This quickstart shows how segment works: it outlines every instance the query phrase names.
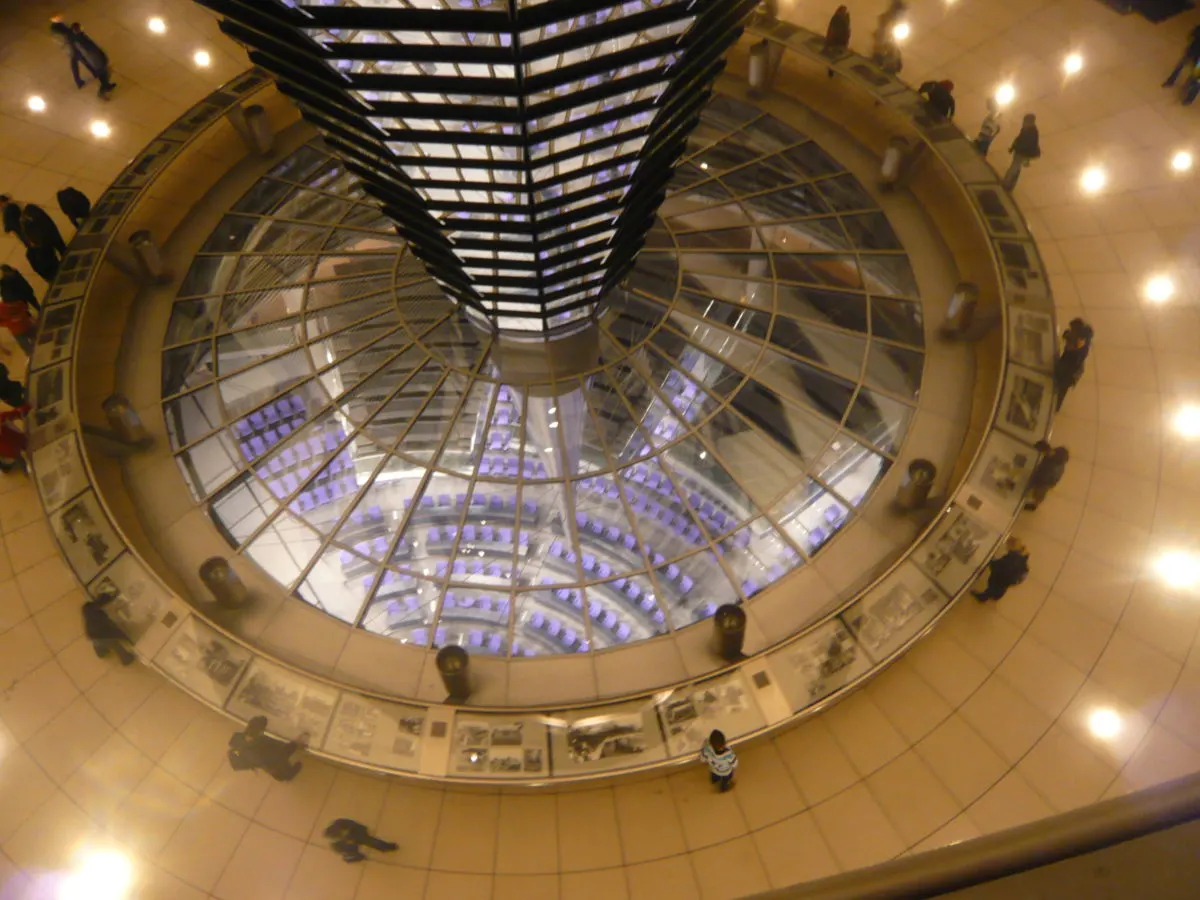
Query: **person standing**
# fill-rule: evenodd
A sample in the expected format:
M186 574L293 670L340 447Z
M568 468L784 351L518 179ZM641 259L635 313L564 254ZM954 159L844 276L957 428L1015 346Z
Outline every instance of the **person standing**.
M1001 129L1001 119L1002 115L998 103L994 97L988 97L987 102L987 113L980 126L979 132L974 142L975 148L982 156L986 157L991 145Z
M1009 151L1012 156L1012 161L1003 178L1003 186L1010 192L1014 190L1023 167L1027 166L1034 160L1040 158L1041 154L1038 130L1036 126L1036 116L1032 114L1026 114L1023 119L1022 126Z
M954 82L949 80L929 81L922 83L918 89L918 93L925 98L929 106L939 117L948 121L952 120L956 109L956 104L953 96Z
M851 37L851 20L848 8L843 5L838 7L829 21L822 51L825 55L835 59L847 52ZM835 71L830 67L827 71L830 78L834 77Z
M1029 573L1028 552L1024 545L1016 537L1010 537L1006 544L1007 552L1002 556L991 560L988 565L989 572L987 586L983 592L972 592L973 596L982 602L1001 599L1010 588L1025 581Z
M57 192L56 198L61 210L68 218L77 230L82 222L91 214L91 203L88 197L82 192L69 186Z
M52 247L44 246L29 246L26 251L26 259L31 269L41 278L49 284L53 283L58 273L60 266L58 255Z
M8 195L0 195L0 215L2 215L3 229L6 234L13 234L28 248L30 244L21 227L22 207Z
M1163 89L1173 86L1181 73L1186 69L1190 70L1195 68L1200 61L1200 25L1190 31L1187 45L1177 64L1162 85Z
M126 633L113 621L104 608L118 597L117 593L109 591L84 603L82 607L85 634L91 642L98 657L105 658L111 653L115 653L123 665L127 666L136 662L136 657L126 646L132 643Z
M278 781L289 781L295 778L303 764L290 758L301 747L297 741L282 741L266 736L268 721L265 716L256 716L248 721L246 729L242 732L236 732L232 735L228 745L227 757L234 771L261 769Z
M6 264L0 264L0 301L7 302L21 302L33 307L40 315L41 307L36 294L32 286L18 270Z
M57 225L46 211L36 204L29 203L25 205L21 215L21 228L29 242L28 246L48 247L53 250L59 260L66 254L66 244Z
M0 305L0 326L8 329L16 342L27 355L31 356L33 352L35 335L35 325L25 303L2 301Z
M1069 450L1065 447L1052 448L1046 441L1039 441L1035 446L1042 454L1031 475L1028 485L1026 502L1024 508L1028 510L1036 510L1051 489L1059 483L1064 475L1066 465L1069 460Z
M110 63L107 55L82 29L80 23L76 22L66 25L62 20L61 14L51 18L50 28L52 33L61 40L69 56L73 78L78 88L83 88L86 82L81 76L79 69L81 63L100 83L98 94L102 99L109 99L109 94L117 85L110 80Z
M0 363L0 400L14 408L25 404L26 396L25 387L19 382L11 378L8 368L4 363Z
M362 853L362 846L382 852L394 852L399 848L396 843L382 840L371 835L366 826L354 820L346 818L338 818L324 829L324 836L330 840L332 849L341 854L344 861L352 863L367 860L366 855Z
M713 729L700 751L700 757L708 766L711 782L718 786L719 792L727 792L733 785L734 774L738 764L737 756L732 749L728 747L725 736L722 731Z
M1053 379L1056 398L1055 411L1060 410L1067 394L1079 381L1083 374L1086 360L1090 351L1090 337L1087 333L1076 330L1069 329L1063 334L1064 347L1056 360L1053 372Z
M24 403L15 408L0 414L0 471L9 472L22 463L22 457L27 445L27 437L25 431L16 427L16 423L22 419L28 414L30 407Z

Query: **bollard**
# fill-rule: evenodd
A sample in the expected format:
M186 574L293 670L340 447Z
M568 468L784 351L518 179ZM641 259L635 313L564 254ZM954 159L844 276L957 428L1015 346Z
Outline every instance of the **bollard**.
M436 656L436 665L448 694L447 703L464 703L470 694L469 671L469 656L466 650L456 645L441 647Z
M902 137L896 136L890 139L882 161L880 187L885 190L892 190L899 181L902 171L904 158L909 146L907 140Z
M201 564L199 574L202 581L212 594L217 605L224 609L235 610L244 608L249 603L249 592L240 578L225 559L221 557L212 557Z
M937 471L936 465L931 461L924 459L916 459L910 463L896 497L896 505L900 510L911 511L924 506L928 499Z
M128 238L136 264L139 276L148 283L161 284L168 282L169 278L159 248L150 231L143 229L135 232Z
M739 605L727 604L719 607L713 617L715 637L719 656L728 661L736 661L744 658L743 651L746 628L746 614Z
M748 79L750 87L757 92L767 90L769 78L769 42L765 39L750 46L749 55L749 68Z
M130 400L123 394L115 393L103 401L102 407L113 434L120 440L128 444L143 447L149 446L153 441L146 429L139 415L133 408Z
M956 336L961 335L971 326L978 303L979 295L979 287L973 283L967 282L961 282L956 287L948 306L945 322L942 329L943 333L949 336Z
M265 109L260 105L255 104L245 108L244 115L246 130L243 137L251 151L261 156L269 156L273 149L274 137Z

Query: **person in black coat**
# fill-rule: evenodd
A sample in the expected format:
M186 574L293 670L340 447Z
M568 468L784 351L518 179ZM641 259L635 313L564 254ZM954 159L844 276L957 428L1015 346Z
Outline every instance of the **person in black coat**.
M1063 335L1063 349L1055 361L1053 377L1056 399L1055 411L1060 410L1066 395L1078 382L1082 376L1090 349L1091 341L1089 327L1086 333L1075 329L1068 329Z
M82 29L80 23L76 22L66 25L57 14L51 20L50 30L62 43L69 56L72 74L78 88L82 88L86 83L80 74L79 68L81 64L100 82L99 95L102 99L108 99L108 95L117 85L110 80L110 64L107 55Z
M66 254L66 244L55 222L40 206L31 203L25 205L21 215L21 227L23 232L28 239L28 246L48 247L54 250L60 259Z
M137 659L126 645L132 642L125 633L109 616L104 607L117 598L117 593L103 593L98 597L83 604L82 610L85 634L92 643L98 657L105 658L112 652L116 653L123 665L132 665Z
M1162 84L1163 88L1171 87L1185 68L1194 68L1200 60L1200 25L1190 31L1187 45L1184 52L1179 61L1168 77Z
M25 387L19 382L12 379L6 365L0 362L0 400L11 407L19 407L25 403Z
M30 246L26 252L26 259L31 269L41 278L49 284L53 282L57 276L60 266L58 254L51 247Z
M60 209L68 218L77 230L83 220L87 219L91 212L91 202L83 192L69 186L58 192L56 196Z
M1003 186L1010 192L1014 190L1023 168L1041 156L1039 131L1036 125L1036 115L1027 113L1023 118L1021 129L1010 146L1011 163L1002 180Z
M23 231L21 225L22 207L8 195L0 195L0 215L2 215L4 233L15 235L27 248L31 245Z
M917 92L925 97L930 108L934 112L941 118L947 120L952 120L956 109L956 104L952 93L954 89L954 81L946 80L940 81L927 81L920 85Z
M6 264L0 264L0 302L20 302L32 307L40 315L41 307L37 299L37 295L32 286L19 271Z
M1065 473L1065 469L1070 457L1069 450L1065 447L1052 448L1046 441L1039 441L1035 446L1043 455L1032 472L1028 486L1027 500L1024 507L1027 510L1036 510L1048 493L1052 489L1060 482Z
M1029 572L1028 551L1018 539L1010 537L1007 543L1007 552L1002 556L990 561L987 586L983 592L972 592L973 596L982 602L1001 599L1010 588L1024 581Z
M366 826L351 819L341 818L333 821L324 831L325 837L330 840L332 849L340 853L345 862L356 862L366 860L366 856L362 853L361 845L383 852L395 852L399 846L393 842L384 841L371 835Z
M292 761L291 757L301 747L297 741L281 741L265 735L269 720L264 716L256 716L248 721L246 729L242 732L234 732L228 744L227 757L234 771L261 769L278 781L291 781L303 767L299 761Z

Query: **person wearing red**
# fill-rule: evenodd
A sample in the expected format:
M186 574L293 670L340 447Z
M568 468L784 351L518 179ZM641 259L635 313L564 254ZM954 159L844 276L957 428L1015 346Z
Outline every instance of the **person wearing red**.
M29 412L30 408L26 403L0 414L0 471L8 472L12 470L19 462L27 444L26 434L14 425Z
M32 355L35 335L35 324L26 305L18 301L0 302L0 326L8 329L18 344L27 355Z

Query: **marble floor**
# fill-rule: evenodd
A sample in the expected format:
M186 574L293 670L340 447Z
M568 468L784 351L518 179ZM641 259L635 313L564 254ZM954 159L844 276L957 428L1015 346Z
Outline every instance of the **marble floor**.
M1187 404L1200 402L1200 283L1193 263L1200 231L1200 178L1170 166L1179 152L1199 152L1200 114L1160 86L1197 19L1194 13L1156 26L1092 0L915 0L903 76L954 79L960 120L972 131L988 94L1007 81L1017 92L991 156L999 166L1023 111L1038 114L1044 158L1026 172L1016 192L1049 263L1063 321L1082 314L1097 332L1084 382L1068 397L1053 437L1073 454L1064 483L1016 529L1032 550L1030 579L996 605L961 604L934 633L866 689L817 719L744 751L737 790L716 796L696 768L642 782L548 795L443 790L379 780L311 761L292 784L229 770L223 758L230 725L139 666L123 669L97 659L79 633L80 591L56 551L30 483L20 474L0 477L0 897L51 898L83 850L119 848L135 860L135 897L147 900L374 900L378 898L728 898L819 877L1008 827L1200 770L1200 572L1190 553L1200 552L1200 418ZM48 7L37 0L9 0L0 19L0 191L53 208L53 192L69 182L96 196L134 152L189 104L243 67L239 51L220 36L208 15L183 0L90 0L62 6L110 52L120 85L109 104L74 89L65 60L44 29ZM352 816L402 845L397 853L351 867L317 839L325 822ZM820 30L836 4L782 0L780 14ZM865 50L882 0L851 2L857 48ZM1147 283L1165 275L1175 290L1166 301L1149 299ZM1098 192L1083 191L1083 172L1097 166L1107 176ZM19 244L4 237L0 258L24 266ZM112 128L106 140L88 133L98 117ZM1082 69L1068 77L1062 62L1078 52ZM33 92L46 99L45 113L26 108ZM149 16L164 18L166 34L147 31ZM207 69L194 64L199 48L212 56Z

